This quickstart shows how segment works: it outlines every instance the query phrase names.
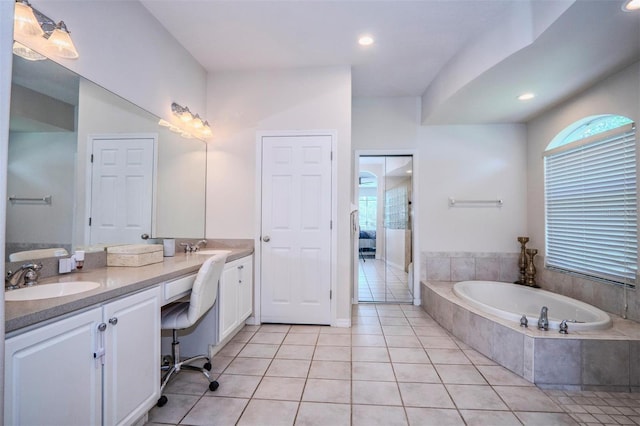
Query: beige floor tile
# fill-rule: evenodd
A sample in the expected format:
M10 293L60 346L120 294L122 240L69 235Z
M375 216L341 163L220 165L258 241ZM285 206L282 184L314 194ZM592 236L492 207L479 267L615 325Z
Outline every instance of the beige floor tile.
M285 338L283 342L284 345L315 345L317 341L319 333L289 333Z
M285 333L259 331L251 338L250 343L259 344L274 344L278 345L282 343L286 335Z
M320 330L320 334L351 334L351 329L348 327L322 327Z
M465 424L457 410L453 409L423 408L411 407L406 407L406 411L410 426L462 426ZM495 426L490 423L486 423L484 426Z
M420 348L388 348L392 363L431 363L424 349Z
M189 395L167 394L164 395L167 397L168 401L163 407L155 407L150 410L149 415L149 421L152 422L172 424L178 424L181 420L198 401L201 396Z
M454 384L478 384L485 385L488 383L479 372L474 365L458 365L436 364L434 365L443 383Z
M291 401L284 401L266 400L252 399L247 406L240 419L237 426L262 426L266 425L273 426L284 426L293 425L296 415L299 403Z
M384 337L381 332L377 335L369 334L352 334L352 347L386 347L386 342Z
M201 373L196 371L182 370L177 374L174 373L165 389L165 392L171 394L182 394L202 396L207 390L208 392L209 380ZM218 374L215 373L211 374L213 380L217 378Z
M455 341L449 337L437 336L420 336L419 339L422 344L425 348L450 349L459 349L459 348Z
M535 387L493 386L494 390L499 394L511 410L516 411L533 411L556 412L563 412L563 410L556 404L542 391Z
M351 334L320 334L317 343L318 346L351 346Z
M422 346L420 342L416 336L405 336L387 335L385 337L388 347L414 348L421 348Z
M351 362L347 361L325 361L315 360L312 361L308 376L310 378L328 379L349 380L351 379Z
M345 380L311 379L307 379L302 398L303 401L314 402L351 403L351 381Z
M389 354L386 347L352 347L352 361L377 362L390 362Z
M233 343L247 343L255 333L246 331L241 331L236 334L230 342Z
M393 368L398 382L411 382L434 383L442 383L433 365L429 364L393 363Z
M352 326L353 324L362 325L380 325L380 321L378 317L370 316L364 316L362 317L358 316L354 316L356 317L352 317Z
M296 426L332 426L349 425L351 420L351 406L347 404L318 403L313 402L301 402L299 408L295 423Z
M437 322L436 322L430 318L419 317L417 318L408 318L409 323L413 326L417 327L434 326L438 326Z
M469 410L461 410L460 412L465 421L468 426L484 426L488 425L495 426L520 426L521 424L517 417L512 412L506 411Z
M235 358L232 356L224 356L216 354L211 361L212 366L211 373L222 373L233 360Z
M412 327L405 325L406 326L400 325L382 325L382 329L385 336L395 335L398 336L404 335L405 336L414 336L415 334Z
M566 413L551 413L529 412L515 412L516 415L525 426L545 425L564 426L572 426L579 424Z
M354 325L351 329L352 335L383 335L382 327L378 325Z
M244 343L228 343L218 352L217 356L233 357L237 356L240 351L242 350L245 345Z
M258 387L253 398L266 399L285 400L300 401L306 380L302 378L264 377Z
M209 426L226 426L237 422L243 410L248 403L248 399L229 398L221 397L202 397L189 412L182 422L183 424Z
M400 390L404 406L439 408L455 408L455 407L445 388L442 384L420 383L398 383Z
M293 333L314 334L319 334L320 330L321 330L322 326L304 325L292 325L289 330L289 333Z
M497 365L477 365L477 368L480 372L491 385L527 386L535 386L521 377L501 366Z
M291 326L290 325L282 324L264 324L260 326L259 332L269 332L282 333L286 333L290 330Z
M390 363L366 362L354 362L352 364L352 380L388 381L391 382L395 382L395 377L394 372Z
M296 345L282 345L278 351L275 357L277 359L297 359L308 360L312 359L316 346Z
M446 330L438 326L413 326L414 331L417 336L425 336L444 337L448 337L449 335Z
M493 366L497 365L496 363L487 357L476 351L472 349L466 349L462 351L465 352L464 353L474 365L486 365Z
M262 376L266 371L272 359L256 358L242 358L238 357L229 365L225 371L226 374L255 375Z
M407 326L410 324L409 323L406 318L405 319L403 314L401 317L380 316L379 320L381 325L384 326Z
M377 406L365 405L355 405L354 403L352 410L352 426L388 426L393 425L395 426L408 425L404 409L401 407Z
M274 359L270 365L265 375L275 377L293 377L306 378L308 374L311 361L309 360L298 360L278 359Z
M458 349L426 349L426 351L433 364L471 364L471 363L462 350Z
M357 381L353 380L353 391L352 400L354 404L364 404L389 405L393 405L397 406L402 405L398 388L398 385L394 382L364 381Z
M280 345L268 344L258 344L248 343L241 351L238 355L240 357L265 358L273 358L278 350Z
M498 395L490 386L472 385L445 385L449 393L456 405L458 409L476 409L499 410L508 410L507 406L502 401Z
M212 396L219 396L245 398L251 398L261 380L261 376L234 375L228 374L223 374L218 379L220 386L216 391L210 394Z
M337 361L351 361L351 347L327 346L317 346L313 357L314 360Z

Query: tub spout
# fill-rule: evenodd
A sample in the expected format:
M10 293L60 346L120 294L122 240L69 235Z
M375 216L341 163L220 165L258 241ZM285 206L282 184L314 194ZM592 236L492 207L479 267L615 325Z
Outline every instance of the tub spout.
M537 328L543 330L547 331L549 326L548 315L548 308L544 305L541 310L538 322Z

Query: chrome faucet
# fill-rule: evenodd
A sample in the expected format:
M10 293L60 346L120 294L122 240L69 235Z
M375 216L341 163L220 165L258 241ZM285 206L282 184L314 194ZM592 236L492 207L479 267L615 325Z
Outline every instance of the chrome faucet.
M195 252L199 250L200 246L201 245L206 246L207 242L207 241L203 239L204 240L200 240L195 243L185 242L187 243L180 243L180 246L183 246L184 248L185 253Z
M547 331L549 326L548 315L548 308L544 305L541 310L538 322L537 328L543 330Z
M39 277L39 271L43 268L43 263L28 263L23 265L14 272L8 271L5 278L5 290L12 290L20 288L20 281L23 280L25 286L29 286L36 285Z

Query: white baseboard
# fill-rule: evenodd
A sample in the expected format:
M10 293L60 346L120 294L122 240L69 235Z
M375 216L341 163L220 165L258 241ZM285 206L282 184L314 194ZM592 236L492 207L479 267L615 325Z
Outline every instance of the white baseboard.
M350 318L348 319L336 319L335 325L336 327L349 328L351 327L351 320Z

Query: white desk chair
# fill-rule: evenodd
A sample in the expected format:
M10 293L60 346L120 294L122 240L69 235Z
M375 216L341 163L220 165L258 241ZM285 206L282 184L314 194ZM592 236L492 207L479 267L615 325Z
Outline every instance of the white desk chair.
M162 379L161 388L161 396L156 404L161 408L169 400L162 394L171 377L182 369L201 371L210 381L209 390L214 391L219 387L218 381L211 381L208 371L211 367L210 360L207 355L201 355L180 361L179 342L177 338L177 331L191 327L213 306L217 297L218 283L227 257L227 253L215 255L207 259L200 268L193 285L189 301L176 303L162 310L161 326L163 330L171 329L173 333L172 351L173 365L161 367L166 372ZM206 360L203 368L186 365L198 360Z

